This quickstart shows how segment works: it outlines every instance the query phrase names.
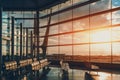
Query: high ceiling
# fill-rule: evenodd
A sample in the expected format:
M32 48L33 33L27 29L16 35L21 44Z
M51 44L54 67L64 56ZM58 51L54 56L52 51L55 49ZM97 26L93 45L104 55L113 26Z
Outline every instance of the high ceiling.
M2 3L3 7L3 10L6 11L34 11L39 10L41 10L39 11L44 10L51 7L64 2L69 1L67 0L2 0L3 2L2 1L3 5Z

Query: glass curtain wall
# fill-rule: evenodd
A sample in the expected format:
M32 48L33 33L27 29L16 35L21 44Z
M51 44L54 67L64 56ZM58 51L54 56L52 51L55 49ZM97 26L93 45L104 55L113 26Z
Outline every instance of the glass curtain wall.
M11 56L11 28L12 30L11 26L12 28L11 21L11 20L12 15L15 19L14 22L14 30L15 28L14 33L14 55L16 56L20 56L20 43L21 45L20 40L20 24L21 22L23 27L22 29L23 33L22 31L22 55L25 56L26 56L26 28L31 27L33 27L34 21L33 19L32 20L18 19L15 18L19 18L29 18L27 17L34 18L35 13L33 12L16 12L8 11L6 12L7 11L3 12L3 18L2 16L3 20L3 24L2 37L3 35L2 40L2 48L3 56L5 56L5 60L8 60L9 62L10 58L11 57L6 57L6 55L9 56ZM34 30L32 29L28 29L28 54L31 54L30 50L31 46L30 48L31 45L30 41L31 39L30 32Z
M95 2L78 7L76 7L72 9L66 10L57 14L53 15L52 16L50 27L50 31L48 37L47 55L49 56L52 55L51 58L52 59L60 59L59 57L55 57L55 55L59 55L64 54L65 56L65 58L63 59L70 61L70 60L74 61L91 62L104 63L108 63L119 64L120 62L120 58L119 60L120 54L120 48L119 50L120 42L119 36L120 32L119 30L120 28L120 1L118 0L96 0ZM90 0L71 0L67 2L59 5L52 8L53 9L53 13L60 10L64 9L70 6L73 6L78 4L82 4ZM40 36L41 45L43 41L45 36L45 32L48 21L49 16L45 17L43 17L40 22L40 34L41 38ZM48 14L50 13L46 13L46 15Z

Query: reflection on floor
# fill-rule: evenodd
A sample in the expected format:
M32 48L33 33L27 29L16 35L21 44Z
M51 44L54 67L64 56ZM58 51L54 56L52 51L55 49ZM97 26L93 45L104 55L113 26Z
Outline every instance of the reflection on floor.
M42 76L38 79L36 80L85 80L84 77L86 71L81 70L77 70L73 69L75 70L70 69L69 72L69 74L63 74L63 76L60 68L55 68L51 67L51 70L47 76ZM22 79L25 80L30 80L28 79Z
M61 70L60 68L50 67L51 69L49 73L45 76L40 76L43 74L41 72L43 71L41 70L38 78L38 75L32 75L30 74L26 75L22 75L18 78L20 79L17 78L17 79L14 78L12 79L12 77L6 80L9 80L120 80L120 73L115 73L111 72L113 73L102 72L90 71L91 72L84 70L82 70L70 69L68 74L66 74L62 75Z
M84 80L84 75L85 71L75 70L71 70L70 68L69 73L68 75L66 74L65 73L63 77L62 74L60 70L60 68L52 68L50 72L47 76L48 79L46 80Z

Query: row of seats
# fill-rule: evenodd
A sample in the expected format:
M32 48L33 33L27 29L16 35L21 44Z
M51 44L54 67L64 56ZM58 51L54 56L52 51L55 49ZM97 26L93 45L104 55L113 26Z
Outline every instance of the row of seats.
M50 61L49 63L47 59L41 59L43 60L33 62L30 66L31 66L32 71L36 71L41 69L46 66L50 64Z
M37 70L38 70L48 65L49 63L47 59L43 59L39 61L35 60L37 59L33 60L31 59L28 59L24 60L20 60L18 66L16 61L5 62L4 67L5 70L15 70L19 68L24 68L22 67L30 66L31 68L31 70L34 70L32 71Z
M27 59L25 60L20 60L19 64L20 66L18 67L24 67L30 64L32 64L33 60L32 62L32 59Z
M48 59L42 59L44 60L40 60L41 66L42 67L46 66L51 63L48 62Z
M34 62L30 65L32 70L35 71L40 69L41 67L39 61L36 61Z
M11 61L9 62L5 62L4 66L3 67L7 70L16 70L17 68L17 62L15 61Z

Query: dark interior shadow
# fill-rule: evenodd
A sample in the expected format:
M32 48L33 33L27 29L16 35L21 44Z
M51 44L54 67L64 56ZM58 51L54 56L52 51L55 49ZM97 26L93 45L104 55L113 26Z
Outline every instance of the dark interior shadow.
M63 70L62 79L63 80L69 80L69 78L68 73L69 75L68 71Z
M94 80L94 78L87 72L85 72L85 76L84 80Z

